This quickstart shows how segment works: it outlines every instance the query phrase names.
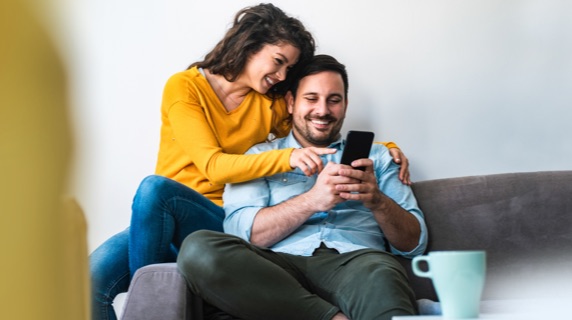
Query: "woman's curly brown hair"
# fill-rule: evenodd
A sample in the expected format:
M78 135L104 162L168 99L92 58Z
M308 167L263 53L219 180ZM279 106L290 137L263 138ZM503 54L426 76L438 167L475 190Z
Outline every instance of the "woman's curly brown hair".
M315 43L312 36L298 19L286 15L282 10L271 4L258 4L260 5L245 8L239 11L235 16L233 25L226 33L223 39L206 55L204 60L192 64L189 68L195 67L206 68L212 73L222 75L229 81L234 81L243 71L249 57L261 50L264 45L275 45L287 43L300 50L300 55L298 61L287 75L285 80L273 86L267 94L271 96L280 96L285 94L289 87L291 76L297 67L304 64L313 57L315 50Z

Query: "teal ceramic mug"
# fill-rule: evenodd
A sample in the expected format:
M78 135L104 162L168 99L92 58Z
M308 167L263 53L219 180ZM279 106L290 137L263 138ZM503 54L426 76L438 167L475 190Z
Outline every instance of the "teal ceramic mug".
M480 301L485 282L486 268L486 255L485 251L432 251L428 255L415 257L412 261L412 268L415 275L432 279L433 284L440 302L442 311L443 317L461 319L478 318ZM419 264L424 260L427 264L427 270L422 270Z

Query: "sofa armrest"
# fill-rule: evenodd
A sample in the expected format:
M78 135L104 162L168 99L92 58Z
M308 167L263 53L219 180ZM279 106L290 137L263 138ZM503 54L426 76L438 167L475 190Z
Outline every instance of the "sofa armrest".
M185 280L177 270L176 263L165 263L146 266L138 270L135 274L131 282L123 308L122 320L202 320L202 300L188 290Z

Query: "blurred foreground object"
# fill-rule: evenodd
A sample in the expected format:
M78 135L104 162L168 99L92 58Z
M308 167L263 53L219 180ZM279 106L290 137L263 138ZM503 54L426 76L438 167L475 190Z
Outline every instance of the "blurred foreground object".
M0 166L1 173L0 188L0 248L2 255L0 266L0 319L82 320L88 318L88 298L86 228L85 219L81 210L73 199L63 199L71 157L72 143L68 118L68 107L64 66L47 32L27 7L29 1L1 0L0 5Z

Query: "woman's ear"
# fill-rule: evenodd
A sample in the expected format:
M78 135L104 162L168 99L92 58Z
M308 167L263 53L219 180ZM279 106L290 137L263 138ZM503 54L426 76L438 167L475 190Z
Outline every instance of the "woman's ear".
M291 115L293 113L294 97L291 91L288 91L285 96L284 98L285 98L286 103L288 110L288 111Z

